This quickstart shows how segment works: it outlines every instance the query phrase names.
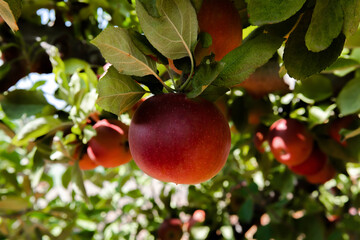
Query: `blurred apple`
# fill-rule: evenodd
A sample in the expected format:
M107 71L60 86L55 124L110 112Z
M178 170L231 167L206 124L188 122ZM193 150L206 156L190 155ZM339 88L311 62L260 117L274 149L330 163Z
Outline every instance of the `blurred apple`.
M97 135L90 139L88 143L87 153L92 160L98 164L107 168L117 167L128 162L132 159L129 148L128 143L128 126L117 120L110 120L104 119L97 122L93 127L96 131Z
M158 230L158 236L160 240L180 240L183 234L182 226L182 222L180 219L174 218L170 218L172 219L166 219L160 226Z
M312 151L313 147L313 139L310 133L307 129L302 123L297 120L293 119L279 119L271 125L268 136L268 141L272 152L276 160L288 166L298 165L304 162L310 155Z

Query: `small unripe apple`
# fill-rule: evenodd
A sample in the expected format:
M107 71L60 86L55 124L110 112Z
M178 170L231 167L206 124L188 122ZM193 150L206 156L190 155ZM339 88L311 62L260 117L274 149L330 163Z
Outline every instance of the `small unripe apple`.
M98 164L104 167L109 168L116 167L120 165L124 164L128 162L132 159L128 145L128 126L117 120L110 120L104 119L97 122L93 127L96 131L97 135L90 139L88 145L87 152L90 158Z
M130 124L129 135L129 143L132 155L134 160L140 169L150 176L159 180L167 182L172 182L180 184L197 184L208 180L213 177L221 170L225 163L229 154L231 142L229 124L223 115L213 103L203 99L189 99L183 94L168 93L154 96L143 102L135 113Z
M182 226L182 222L180 219L176 218L172 218L170 219L166 219L160 226L158 230L158 236L160 240L180 240L183 234Z
M302 123L297 120L293 119L279 119L271 125L268 136L268 140L270 147L275 159L284 164L290 166L298 165L304 162L310 155L312 151L313 147L313 139L310 133L307 129Z
M311 175L315 174L321 170L323 168L327 161L327 157L318 147L314 147L312 152L308 158L302 163L298 165L293 166L289 166L289 169L295 173L301 175Z

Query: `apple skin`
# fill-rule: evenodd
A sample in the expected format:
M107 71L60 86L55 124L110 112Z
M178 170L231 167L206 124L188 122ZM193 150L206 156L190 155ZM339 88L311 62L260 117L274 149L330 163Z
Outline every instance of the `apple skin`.
M293 172L297 174L306 176L307 175L311 175L315 174L321 170L325 165L327 162L327 157L318 147L314 147L313 151L312 152L308 158L302 163L298 165L293 166L289 166L289 169Z
M180 219L176 218L172 218L170 219L166 219L160 226L158 230L158 236L160 240L180 240L183 234L182 226L182 222Z
M347 146L347 142L345 141L341 141L341 137L340 132L341 129L349 127L349 126L354 120L353 116L346 116L348 117L340 118L335 120L330 124L329 133L330 137L345 147Z
M310 133L302 123L297 120L293 119L279 119L271 125L268 136L268 141L272 152L276 160L288 166L298 165L304 162L310 155L312 151L313 147L313 139Z
M102 166L108 168L116 167L125 163L129 162L132 158L128 145L128 126L117 120L110 120L104 119L97 122L93 127L98 134L89 140L88 145L87 152L89 156L93 161Z
M208 180L216 175L222 168L226 162L230 150L231 142L230 130L228 123L223 115L214 104L203 99L189 99L183 94L169 93L153 96L142 103L132 119L129 130L129 143L131 152L134 160L140 169L150 176L159 180L166 182L173 182L179 184L197 184Z
M269 62L260 67L245 80L241 83L234 86L235 87L241 87L245 89L247 93L256 98L261 98L265 96L270 93L276 92L280 93L284 93L289 92L289 86L285 83L284 79L279 76L279 71L280 69L278 61L270 60Z
M94 161L90 159L89 155L85 152L78 161L79 166L81 170L91 170L96 168L97 166L98 168L98 164L94 162ZM79 158L79 154L81 151L81 147L77 147L73 155L73 159L77 160ZM68 164L72 165L74 164L74 160L72 160L68 162L70 163Z
M94 161L90 159L89 155L86 153L84 153L84 155L82 157L79 161L79 165L80 169L85 170L91 170L96 168L97 166L98 168L98 164L94 162Z
M195 52L195 57L197 65L200 64L201 60L212 52L215 54L215 60L219 61L228 53L240 45L242 41L242 27L240 15L232 2L228 0L204 0L197 16L200 30L201 32L205 32L210 34L212 38L212 45L207 48L203 48L200 42L197 46Z
M335 177L336 172L333 166L328 162L323 166L323 167L321 170L314 174L306 176L306 180L310 183L315 184L323 184Z

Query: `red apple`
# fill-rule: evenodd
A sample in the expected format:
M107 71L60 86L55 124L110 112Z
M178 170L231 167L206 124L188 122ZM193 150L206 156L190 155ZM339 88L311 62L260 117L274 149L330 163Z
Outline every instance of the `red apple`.
M268 136L268 141L272 152L276 160L286 165L291 166L298 165L304 162L310 155L312 151L313 147L313 139L310 133L302 123L297 120L293 119L279 119L271 125Z
M242 28L241 19L239 13L232 2L229 0L204 0L198 13L198 20L200 31L210 34L212 39L212 45L206 49L202 47L201 43L198 44L195 51L196 65L200 64L201 60L212 52L215 54L215 60L219 61L228 53L240 45L242 41Z
M183 234L182 225L182 223L180 219L174 218L170 218L172 219L166 219L160 226L158 230L158 236L160 240L180 240Z
M115 120L110 120L104 119L97 122L93 127L96 131L97 135L90 139L88 145L87 152L90 158L98 164L107 168L116 167L120 165L124 164L128 162L132 159L128 145L128 126L119 121Z
M78 159L81 151L81 147L77 147L73 155L73 159L80 161L78 162L80 169L85 170L91 170L96 168L97 166L98 168L98 164L91 160L89 156L86 152L84 153L83 154L80 159ZM72 165L74 164L74 160L72 160L68 162L70 163L68 164Z
M180 184L197 184L208 180L213 177L221 170L225 163L229 154L231 142L230 131L228 123L223 115L214 104L203 99L189 99L183 94L168 93L154 96L148 99L140 105L134 116L130 125L129 134L129 144L133 158L139 168L152 177L165 182L172 182Z
M329 135L335 140L341 144L345 147L347 146L347 142L345 141L341 141L341 137L340 132L341 129L346 128L353 122L354 118L352 116L348 116L346 117L337 119L333 121L330 125L329 131Z
M328 162L327 162L323 167L321 170L316 173L311 175L307 175L306 178L307 181L314 184L323 184L335 177L336 172L333 166Z
M302 163L298 165L293 166L289 166L290 170L297 174L302 175L311 175L315 174L321 170L323 168L327 161L327 157L318 147L314 147L313 151L312 152L308 158Z

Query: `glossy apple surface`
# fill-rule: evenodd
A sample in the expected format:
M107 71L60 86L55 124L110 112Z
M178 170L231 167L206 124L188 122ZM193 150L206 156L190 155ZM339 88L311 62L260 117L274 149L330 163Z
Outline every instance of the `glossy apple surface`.
M293 166L289 166L290 170L297 174L302 175L310 175L315 174L321 170L323 168L327 161L327 157L318 147L314 147L313 151L312 152L308 158L302 163L298 165Z
M133 158L139 168L152 177L165 182L172 182L180 184L197 184L208 180L213 177L221 170L225 163L229 154L231 142L229 125L224 116L213 103L202 99L188 99L185 95L181 94L169 93L154 96L148 99L140 105L134 116L130 125L129 134L129 144Z
M124 164L128 162L132 159L128 145L128 126L119 121L115 120L110 120L104 119L97 122L93 127L96 131L97 135L90 139L88 145L87 152L90 158L98 164L104 167L109 168L116 167L120 165Z
M174 218L170 218L172 219L166 219L160 226L158 230L158 236L160 240L179 240L181 239L183 234L182 226L182 222L180 219Z
M310 155L312 151L313 147L313 139L310 133L302 123L297 120L293 119L279 119L271 125L268 136L268 140L270 147L275 159L284 164L290 166L298 165L304 162Z

